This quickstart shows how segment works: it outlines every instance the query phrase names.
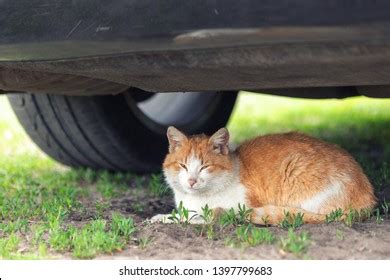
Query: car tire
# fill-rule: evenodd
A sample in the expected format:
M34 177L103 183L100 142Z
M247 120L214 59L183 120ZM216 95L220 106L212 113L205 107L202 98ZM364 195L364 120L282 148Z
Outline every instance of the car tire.
M25 93L9 94L8 98L15 113L30 138L47 154L56 160L66 165L74 167L84 167L117 171L152 172L160 169L163 158L167 151L166 129L168 125L174 125L188 133L204 133L209 134L226 124L232 111L238 92L159 93L146 95L149 98L137 98L139 91L134 89L123 94L106 96L69 96Z

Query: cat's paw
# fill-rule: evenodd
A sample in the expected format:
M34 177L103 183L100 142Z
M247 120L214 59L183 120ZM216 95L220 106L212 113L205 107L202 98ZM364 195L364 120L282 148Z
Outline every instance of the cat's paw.
M158 214L154 216L150 219L150 223L162 223L166 224L173 223L173 220L168 218L171 217L171 214Z

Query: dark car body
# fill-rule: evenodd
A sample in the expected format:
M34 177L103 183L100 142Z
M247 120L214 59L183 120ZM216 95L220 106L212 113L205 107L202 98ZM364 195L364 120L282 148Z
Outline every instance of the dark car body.
M0 0L0 90L7 92L12 91L49 92L56 94L79 95L117 93L131 87L153 92L231 90L267 91L281 94L314 97L341 97L359 94L378 96L388 96L387 86L390 82L390 1L382 0L330 0L326 1L312 0L223 0L166 0L162 1L144 0L77 0Z

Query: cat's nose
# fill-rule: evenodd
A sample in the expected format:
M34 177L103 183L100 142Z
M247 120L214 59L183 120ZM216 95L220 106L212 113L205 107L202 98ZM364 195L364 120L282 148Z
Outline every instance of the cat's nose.
M188 181L188 182L191 188L192 186L193 188L193 186L197 181L197 180L193 178L189 178Z

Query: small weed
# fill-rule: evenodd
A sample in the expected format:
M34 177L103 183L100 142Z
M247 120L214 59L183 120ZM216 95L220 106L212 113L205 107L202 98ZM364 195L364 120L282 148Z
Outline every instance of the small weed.
M236 225L237 223L236 213L235 212L233 208L230 208L230 209L224 212L220 217L218 221L220 225L224 227L227 226L232 225Z
M275 238L274 234L267 229L263 228L258 228L254 226L251 224L246 224L248 225L243 225L238 227L236 230L236 238L239 243L240 244L246 246L257 246L261 244L272 244L275 239Z
M207 224L206 227L206 231L205 229L207 239L212 240L216 239L217 234L215 230L214 225L210 224Z
M18 248L20 241L20 240L16 235L12 234L6 238L1 238L0 241L0 258L2 258L7 259L12 257L16 252Z
M358 217L358 212L356 210L352 209L350 209L346 216L345 221L344 219L345 224L349 227L352 227L354 223L358 220L357 215Z
M360 210L350 209L346 215L344 222L348 227L352 227L356 222L361 222L368 219L373 215L372 210L368 209L364 209Z
M32 244L34 244L36 245L42 242L43 240L44 235L47 230L47 226L45 225L34 225L32 229L32 234L33 232L32 239Z
M303 218L304 214L300 213L295 214L291 215L288 211L286 212L284 212L284 218L280 224L280 226L284 229L291 229L289 228L295 229L303 225Z
M235 208L230 208L229 210L224 212L219 218L218 221L221 226L225 227L231 225L241 225L248 224L250 221L250 217L253 210L252 209L248 209L245 205L238 204L238 212L236 213L234 209Z
M253 210L251 209L246 208L246 206L247 205L243 204L244 205L238 204L238 219L237 223L240 224L245 224L250 222L250 217Z
M201 226L200 236L201 234L202 236L205 232L206 233L207 239L212 240L216 238L216 234L213 221L214 217L214 215L213 210L209 208L207 204L205 206L200 209L202 209L202 213L200 216L203 220L205 223L205 224Z
M65 215L61 210L62 208L60 207L57 212L48 212L46 219L47 219L47 224L49 229L58 229L63 220L65 216Z
M210 207L206 204L205 206L201 208L202 212L202 214L200 215L203 220L204 220L206 224L210 224L213 220L213 210L209 208Z
M96 214L96 218L102 218L104 217L104 213L107 211L110 206L110 204L108 202L104 201L96 201L95 204Z
M55 251L64 252L72 249L72 239L75 234L76 236L76 228L73 226L67 226L69 227L63 229L58 226L57 228L53 228L49 230L49 236L48 243Z
M97 183L97 189L104 199L110 199L116 196L117 195L117 191L116 186L115 186L111 183L112 182L99 180Z
M16 221L12 221L5 223L0 223L0 236L3 235L8 235L14 233L19 232L23 234L26 233L29 229L29 225L27 220L18 218Z
M112 214L111 229L116 235L122 236L128 241L130 237L136 230L135 223L134 225L134 220L131 218L127 218L117 213Z
M138 247L142 249L144 249L151 244L151 243L153 239L148 237L142 237L138 239Z
M195 214L191 216L190 217L190 212L193 212L183 206L183 202L181 200L179 204L180 205L176 208L178 209L173 209L170 216L167 218L173 221L173 223L180 224L188 225L192 219L197 215Z
M310 239L308 233L303 231L299 234L296 234L293 229L294 228L289 228L287 237L286 238L282 237L280 239L280 245L281 249L287 252L290 252L297 256L302 256L302 254L306 252L310 244Z
M267 229L263 228L253 228L251 231L251 237L253 238L250 238L248 243L254 246L258 245L256 244L260 244L264 243L267 244L271 244L274 242L275 238L274 234Z
M216 229L216 225L214 224L204 224L200 225L196 225L194 228L196 233L200 235L198 236L204 237L204 236L209 240L213 240L217 239L217 235L218 231Z
M338 208L340 209L333 210L329 215L326 215L326 223L339 222L341 221L343 217L343 213L342 209Z
M374 213L376 221L377 224L381 224L384 220L381 216L380 214L380 210L379 208L375 208L373 211L375 214Z
M383 212L384 215L387 220L389 217L389 208L390 202L389 202L385 200L384 201L381 205Z

